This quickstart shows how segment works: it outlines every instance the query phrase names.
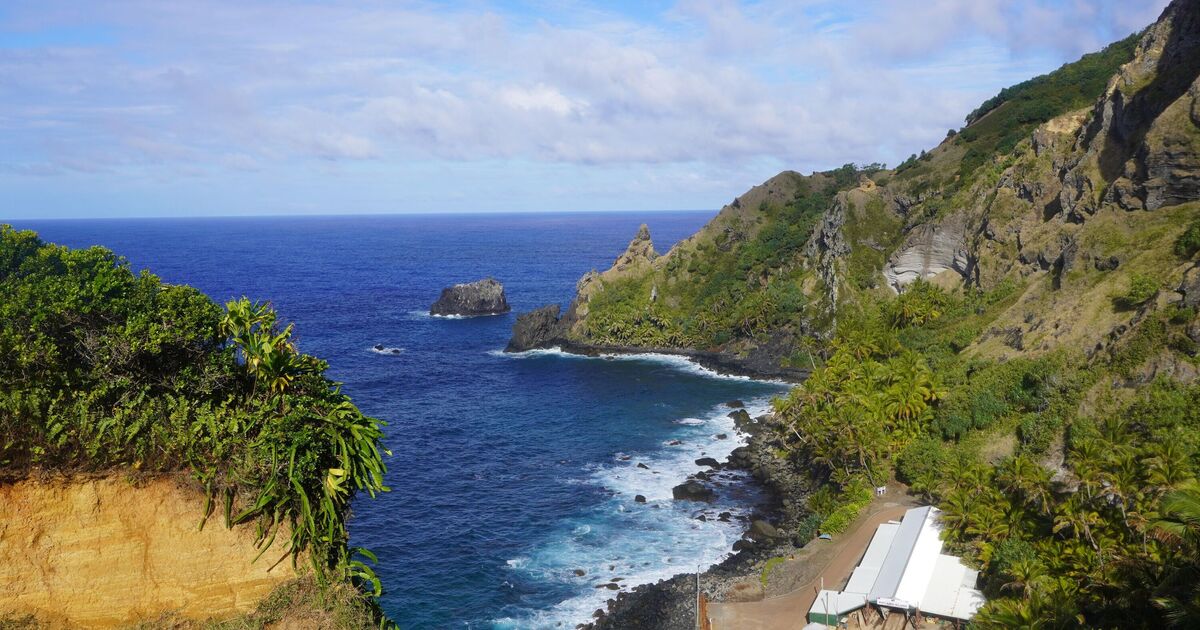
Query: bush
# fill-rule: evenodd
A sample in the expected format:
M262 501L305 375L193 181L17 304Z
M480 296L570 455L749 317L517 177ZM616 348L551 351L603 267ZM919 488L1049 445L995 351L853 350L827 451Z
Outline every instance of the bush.
M1048 449L1053 438L1062 425L1061 419L1056 416L1039 413L1028 413L1023 415L1018 428L1018 436L1021 442L1022 448L1035 453L1043 453Z
M897 455L896 468L897 478L909 484L913 491L929 495L935 491L942 469L949 460L949 451L942 441L932 436L926 436L913 441Z
M1131 309L1140 306L1156 296L1159 290L1159 283L1152 277L1142 274L1134 274L1131 278L1128 290L1124 293L1113 297L1114 302L1119 309Z
M1186 230L1176 241L1174 248L1174 252L1179 256L1186 259L1190 259L1200 251L1200 218L1190 223Z
M843 533L851 522L855 520L861 512L870 502L873 496L872 490L865 483L860 483L850 487L840 498L840 503L821 524L820 529L821 533L838 534Z
M327 364L295 349L291 326L279 326L272 308L243 299L221 308L192 287L167 285L150 273L133 274L127 262L102 247L74 250L41 242L35 234L0 225L0 357L0 474L21 477L40 467L66 473L131 468L146 472L188 471L207 491L209 504L197 520L204 523L219 503L225 525L256 522L259 548L267 549L281 530L289 535L294 560L306 554L319 576L357 576L375 584L369 569L350 557L346 520L351 499L357 491L384 492L380 421L363 415L324 373Z

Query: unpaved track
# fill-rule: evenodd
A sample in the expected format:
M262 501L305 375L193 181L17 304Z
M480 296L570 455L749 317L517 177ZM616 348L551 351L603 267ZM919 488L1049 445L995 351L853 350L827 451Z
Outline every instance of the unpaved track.
M848 532L831 542L814 541L809 545L825 545L812 554L789 562L824 563L823 568L807 583L789 593L755 602L723 603L714 602L709 605L709 615L714 630L796 630L804 627L807 623L805 618L819 591L823 578L826 588L836 590L846 581L861 557L879 525L890 520L899 520L915 503L911 497L901 495L878 499Z

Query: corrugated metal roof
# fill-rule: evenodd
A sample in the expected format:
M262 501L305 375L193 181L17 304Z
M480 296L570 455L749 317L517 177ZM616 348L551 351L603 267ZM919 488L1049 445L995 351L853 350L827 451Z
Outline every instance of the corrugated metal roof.
M932 508L931 505L908 510L896 531L893 541L882 564L875 582L868 594L868 599L874 601L880 598L894 598L904 576L905 570Z
M813 604L810 608L809 613L828 614L836 614L841 615L862 608L866 603L866 597L862 594L840 592L829 590L821 590Z

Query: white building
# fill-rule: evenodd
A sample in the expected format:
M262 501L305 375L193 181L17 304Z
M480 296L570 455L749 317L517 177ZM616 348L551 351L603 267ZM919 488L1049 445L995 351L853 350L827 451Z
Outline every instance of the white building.
M885 609L926 616L934 616L953 621L966 621L972 617L986 600L975 587L979 573L965 566L958 557L942 554L941 527L937 517L939 511L931 505L908 510L900 523L890 522L879 526L860 562L842 591L821 591L808 614L808 622L834 625L845 620L846 615L869 604Z

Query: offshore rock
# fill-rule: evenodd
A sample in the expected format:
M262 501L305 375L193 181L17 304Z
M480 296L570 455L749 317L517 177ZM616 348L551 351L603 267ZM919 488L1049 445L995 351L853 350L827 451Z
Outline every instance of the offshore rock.
M672 495L674 500L681 500L711 502L715 499L715 493L709 488L694 480L690 480L672 488Z
M559 305L548 305L527 313L519 315L513 327L513 334L504 352L520 352L536 348L544 347L560 338L564 331L559 317L560 309Z
M449 315L468 316L491 315L506 313L510 311L505 295L503 285L492 278L488 278L471 283L458 284L445 288L438 299L430 308L430 314L445 316Z

